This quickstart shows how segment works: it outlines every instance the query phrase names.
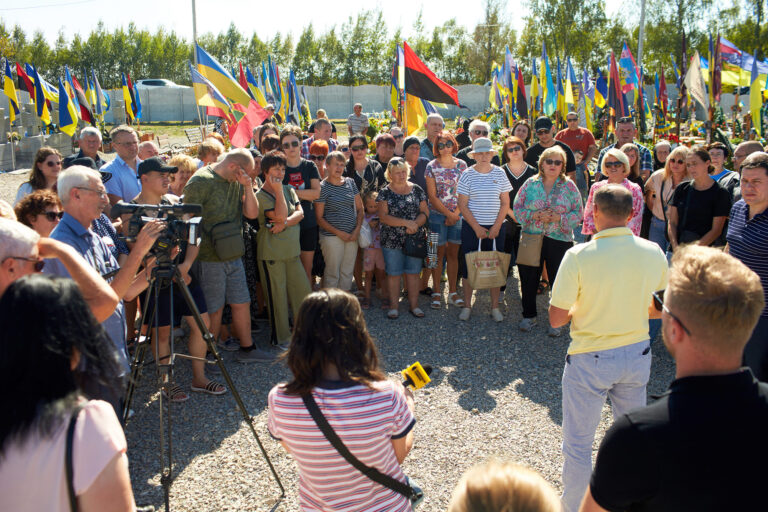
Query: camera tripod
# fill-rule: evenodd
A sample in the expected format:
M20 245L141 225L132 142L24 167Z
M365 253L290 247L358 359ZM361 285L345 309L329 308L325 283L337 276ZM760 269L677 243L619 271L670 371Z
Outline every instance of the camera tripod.
M206 326L190 292L177 267L170 258L168 253L157 254L157 264L151 271L151 278L146 297L154 296L154 305L149 317L147 317L149 300L145 301L142 311L140 325L144 323L142 319L151 318L147 324L148 334L150 329L154 329L155 347L155 358L161 394L159 394L160 456L161 467L160 480L164 493L165 512L170 511L170 488L174 478L172 463L172 427L171 402L174 365L177 357L217 364L226 383L265 460L280 491L280 495L270 511L274 511L285 497L285 490L277 473L253 425L253 421L220 356L213 336ZM208 349L214 356L215 363L210 362L206 359L174 352L173 326L171 324L169 344L170 352L165 361L161 361L159 353L159 333L158 308L161 288L170 287L170 293L167 298L170 302L170 320L174 323L173 284L177 286L196 323L202 334ZM131 405L141 372L149 338L147 335L145 341L138 341L131 365L131 376L124 400L123 421L127 422Z

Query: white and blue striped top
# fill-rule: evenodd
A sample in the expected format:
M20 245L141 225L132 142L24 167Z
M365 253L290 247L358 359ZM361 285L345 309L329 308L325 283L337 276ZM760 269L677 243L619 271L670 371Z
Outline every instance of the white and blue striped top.
M483 226L493 225L499 213L501 202L500 197L502 193L507 193L512 189L504 171L499 167L493 165L489 173L480 173L473 166L463 172L458 180L457 193L469 197L468 207L477 222Z
M759 276L767 304L768 305L768 209L749 220L749 207L743 199L735 203L731 209L727 235L727 240L730 254L741 261ZM768 306L762 312L763 317L768 316Z

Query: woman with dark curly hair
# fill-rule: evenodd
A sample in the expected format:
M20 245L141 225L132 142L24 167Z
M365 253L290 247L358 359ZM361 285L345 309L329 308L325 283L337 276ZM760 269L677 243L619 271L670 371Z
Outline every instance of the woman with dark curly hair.
M52 278L33 273L14 281L0 299L0 383L8 391L0 396L0 510L27 510L70 511L69 493L80 511L112 510L135 511L126 455L126 440L115 412L109 404L100 400L86 400L93 387L122 388L120 377L121 369L114 346L91 313L77 285L71 279ZM74 422L71 457L73 472L71 487L65 474L65 449L69 421Z
M14 208L18 221L33 229L42 237L48 237L52 231L58 224L63 214L62 204L58 196L55 192L48 190L38 190L26 196L17 203Z
M400 384L387 379L380 368L377 348L367 329L360 305L353 295L337 289L327 289L307 295L296 315L296 322L290 346L285 358L292 375L292 381L274 386L268 397L269 411L268 430L295 459L299 472L299 491L300 507L304 510L348 510L349 503L355 503L355 510L411 511L411 505L406 497L370 479L347 462L328 441L304 405L305 395L314 400L332 428L350 452L364 463L403 483L407 480L400 466L413 445L414 406L412 394ZM332 468L332 472L317 471L318 467Z
M24 197L30 194L36 190L46 189L51 190L55 190L58 175L62 169L62 156L59 151L52 147L44 146L37 151L28 181L23 183L19 188L16 196L15 203L17 203Z

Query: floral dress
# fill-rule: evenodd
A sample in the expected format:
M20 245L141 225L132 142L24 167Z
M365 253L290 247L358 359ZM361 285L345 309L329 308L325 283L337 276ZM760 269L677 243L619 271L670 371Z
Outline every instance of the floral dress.
M454 167L450 168L443 168L436 159L429 162L426 168L425 177L435 179L436 196L446 208L454 213L458 207L458 196L457 189L459 178L462 172L467 169L466 163L459 159L455 159ZM430 211L440 213L433 208L430 203Z
M573 230L581 223L583 214L582 199L576 184L571 179L558 179L548 195L545 190L540 176L534 176L525 182L518 193L514 202L513 209L515 217L521 225L523 231L532 234L538 234L542 233L549 238L565 242L573 242ZM562 216L558 222L545 222L533 219L533 213L547 208Z
M633 199L632 217L627 225L635 236L639 236L642 224L643 210L644 203L642 190L639 185L632 182L625 178L621 184L632 193ZM584 211L584 219L582 233L586 235L591 235L596 233L596 229L594 223L594 196L595 192L610 183L606 180L597 182L591 187Z
M377 200L386 202L388 206L388 215L402 219L411 220L415 220L420 212L420 203L427 200L427 195L421 187L415 184L411 184L411 191L407 194L399 194L391 190L389 186L384 187L379 193ZM402 250L405 244L406 228L402 226L392 226L381 224L381 230L380 235L382 248Z

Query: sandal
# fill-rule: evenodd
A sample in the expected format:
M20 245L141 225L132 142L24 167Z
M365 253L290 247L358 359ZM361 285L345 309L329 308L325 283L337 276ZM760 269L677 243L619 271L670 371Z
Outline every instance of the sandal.
M417 307L412 310L409 310L409 311L414 317L418 318L422 318L426 315L425 314L421 309Z
M361 297L360 299L359 297L359 302L362 309L367 310L370 308L370 303L369 299L365 297Z
M461 308L465 307L465 303L464 299L460 298L457 292L453 292L448 294L448 302L454 306Z
M433 309L440 309L441 307L441 300L440 302L441 294L439 293L432 293L431 296L432 300L430 306Z
M431 287L427 286L427 287L419 292L421 295L430 296L433 294L433 291Z
M546 293L546 292L549 287L549 282L546 280L541 279L539 285L538 284L537 294L541 295L542 294Z
M170 399L167 392L165 388L162 389L163 396L171 402L174 403L179 403L187 401L189 397L185 391L178 385L174 385L170 391Z
M387 313L387 318L391 320L397 319L399 316L399 311L396 309L390 309Z
M227 391L226 387L221 384L211 380L204 387L199 387L191 384L191 390L194 392L198 392L213 395L221 395L226 393Z

